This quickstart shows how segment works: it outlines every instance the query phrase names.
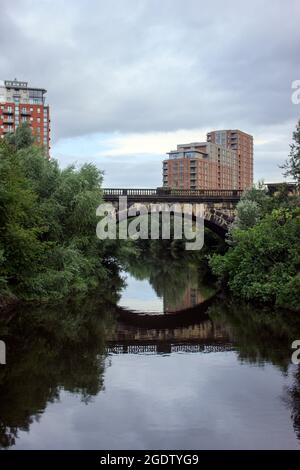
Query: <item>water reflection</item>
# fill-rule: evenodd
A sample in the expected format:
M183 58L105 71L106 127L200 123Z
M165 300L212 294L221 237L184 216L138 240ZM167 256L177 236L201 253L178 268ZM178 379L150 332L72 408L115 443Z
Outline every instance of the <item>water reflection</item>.
M8 321L2 320L0 330L7 346L7 366L0 368L0 446L9 447L15 444L19 431L29 431L31 424L39 420L49 404L59 400L61 390L65 390L78 395L84 403L88 403L92 397L98 394L103 389L103 381L106 333L112 326L114 319L107 303L103 310L103 303L94 298L91 306L91 301L50 308L21 309Z
M148 353L157 354L161 353L168 354L175 352L212 352L233 350L233 345L230 336L224 326L220 327L212 322L209 316L203 312L203 310L197 308L177 316L168 317L138 316L134 316L121 309L117 309L117 313L118 321L115 326L110 335L107 336L107 351L110 353Z
M126 288L121 297L119 303L120 306L134 312L153 314L166 314L178 312L194 307L212 296L216 292L210 279L205 279L207 272L207 267L202 253L183 252L177 258L172 252L163 250L159 246L155 249L151 246L145 249L140 252L134 253L126 260Z
M184 269L182 260L169 263L167 268L144 263L139 268L133 261L129 275L148 282L155 294L164 300L164 312L172 315L133 315L120 301L120 289L111 290L109 297L102 291L92 298L58 306L21 309L0 322L0 337L7 343L7 365L0 368L0 446L4 448L170 448L298 448L300 435L300 369L290 364L291 342L300 334L299 319L295 316L257 309L204 295L196 305L186 293L195 288L205 293L205 277L189 259Z

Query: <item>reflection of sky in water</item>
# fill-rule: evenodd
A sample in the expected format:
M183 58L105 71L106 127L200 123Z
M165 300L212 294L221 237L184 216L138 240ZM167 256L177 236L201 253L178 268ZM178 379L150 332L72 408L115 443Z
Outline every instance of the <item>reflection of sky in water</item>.
M84 404L78 395L62 391L58 402L48 404L46 411L30 427L30 432L20 430L15 448L20 449L176 449L298 449L299 444L294 433L289 410L282 399L284 387L290 383L290 376L286 376L269 363L262 367L239 362L235 352L205 354L197 353L163 355L120 355L110 356L110 365L105 372L105 389L92 399L88 405Z
M149 312L162 313L164 312L163 303L163 299L158 297L154 290L150 285L148 280L138 280L130 275L126 275L126 281L127 287L123 291L120 300L118 304L122 307L132 310L143 312Z

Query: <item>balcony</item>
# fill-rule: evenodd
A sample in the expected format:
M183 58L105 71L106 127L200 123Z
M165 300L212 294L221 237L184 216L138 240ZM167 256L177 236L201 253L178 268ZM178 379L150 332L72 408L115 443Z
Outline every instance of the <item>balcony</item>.
M3 112L3 114L7 114L10 115L14 114L13 110L11 109L12 110L8 109L4 109Z
M3 123L6 124L12 124L14 123L14 119L10 116L4 116L3 119Z
M28 110L21 110L20 114L24 116L31 116L31 112Z

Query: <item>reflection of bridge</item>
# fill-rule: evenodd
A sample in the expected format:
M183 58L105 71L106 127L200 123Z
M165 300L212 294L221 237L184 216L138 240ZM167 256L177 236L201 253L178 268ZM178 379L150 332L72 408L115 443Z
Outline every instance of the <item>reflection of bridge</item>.
M160 342L145 344L147 343L123 343L118 342L114 343L108 343L106 350L108 354L168 354L176 352L200 352L205 353L218 352L231 351L234 349L232 343L224 343L218 342L207 344L195 342L196 343L167 343L169 342L159 343Z
M121 189L107 188L103 190L103 196L105 201L110 202L118 209L119 196L127 196L127 208L134 204L144 204L149 211L152 204L160 204L167 203L184 205L188 203L193 205L193 209L198 204L204 204L204 220L207 227L223 236L227 232L229 224L233 221L235 213L235 207L241 196L242 190L214 190L198 189L192 190L163 188L149 189Z
M180 352L201 352L205 353L209 352L228 351L234 349L229 332L212 322L208 315L205 312L211 301L207 301L202 304L182 312L169 315L146 315L134 313L118 306L118 321L114 330L107 339L107 352L116 354L129 353L145 353L150 354Z
M148 331L153 330L159 330L164 331L187 327L205 322L210 319L206 312L208 308L214 301L214 297L211 297L196 305L185 309L175 311L171 313L149 313L151 312L144 313L130 310L119 305L116 306L116 313L120 322L134 328L145 329Z

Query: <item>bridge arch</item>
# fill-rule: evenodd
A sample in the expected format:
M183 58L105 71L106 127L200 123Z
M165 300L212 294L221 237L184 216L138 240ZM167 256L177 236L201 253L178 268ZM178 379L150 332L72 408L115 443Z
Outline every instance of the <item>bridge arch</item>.
M234 218L233 216L227 216L226 214L217 212L214 210L208 210L210 209L204 211L204 226L219 236L223 239L225 239L229 226L232 222ZM132 216L128 215L128 210L120 212L117 207L115 207L116 211L117 223L121 220L127 219L128 221L132 220L137 216ZM196 222L196 218L194 214L192 214L192 220ZM164 214L164 211L159 212ZM176 216L176 213L173 215ZM180 212L180 216L182 215Z
M122 216L122 212L119 211L119 197L126 199L126 212L131 205L143 204L150 212L152 204L180 204L182 208L187 203L193 205L193 215L195 219L194 207L195 209L197 204L204 204L204 225L215 233L224 238L235 216L235 208L241 197L242 191L234 190L181 190L183 189L165 190L163 188L149 189L119 189L109 188L103 190L103 197L106 202L111 202L117 211L118 216ZM127 216L124 209L123 209L123 217Z

